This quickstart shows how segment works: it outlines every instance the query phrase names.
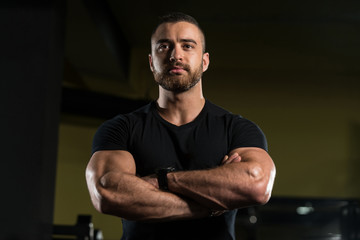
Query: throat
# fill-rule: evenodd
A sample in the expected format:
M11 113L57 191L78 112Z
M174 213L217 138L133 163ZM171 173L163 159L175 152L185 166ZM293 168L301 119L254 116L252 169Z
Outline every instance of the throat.
M195 105L175 106L171 104L170 104L165 107L161 107L158 103L157 106L158 112L161 117L168 122L172 124L177 126L181 126L189 123L195 120L199 115L204 107L205 103L205 99L202 100L200 104Z

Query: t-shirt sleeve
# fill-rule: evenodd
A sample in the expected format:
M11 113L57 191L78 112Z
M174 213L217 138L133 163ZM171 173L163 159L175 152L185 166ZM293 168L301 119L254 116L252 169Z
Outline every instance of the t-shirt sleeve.
M129 126L128 122L124 116L120 115L103 123L98 129L95 134L93 139L92 150L92 154L100 150L127 150L129 131Z
M231 134L231 142L230 146L231 150L241 147L256 147L264 149L266 151L268 151L268 147L266 138L263 132L256 124L251 121L241 117L242 116L236 116L234 119Z

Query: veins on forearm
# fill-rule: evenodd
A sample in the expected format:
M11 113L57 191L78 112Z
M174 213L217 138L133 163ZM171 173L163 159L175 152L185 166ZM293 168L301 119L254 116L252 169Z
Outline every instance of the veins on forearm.
M256 200L254 196L258 195L257 190L262 181L263 176L258 171L255 176L248 163L244 162L234 162L232 163L221 166L214 169L172 173L169 176L169 186L170 190L176 193L184 195L214 210L228 210L251 205L256 204Z
M130 174L118 175L116 174L111 176L111 174L106 176L100 181L104 187L102 192L104 213L121 217L129 220L146 221L166 221L176 219L194 218L199 217L206 216L208 210L197 203L179 196L173 193L163 192L143 179Z

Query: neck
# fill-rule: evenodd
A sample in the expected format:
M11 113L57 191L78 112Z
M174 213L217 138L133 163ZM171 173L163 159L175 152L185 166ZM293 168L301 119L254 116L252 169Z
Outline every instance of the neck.
M203 108L205 103L205 99L202 92L201 79L199 83L189 90L185 92L180 93L176 93L166 90L159 86L159 97L157 101L159 114L166 120L171 123L178 126L183 125L192 121L197 117Z

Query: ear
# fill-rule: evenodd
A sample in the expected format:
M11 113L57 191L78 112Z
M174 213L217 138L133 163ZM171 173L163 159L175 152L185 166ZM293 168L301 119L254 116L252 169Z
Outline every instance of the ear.
M154 71L153 64L153 62L151 54L148 55L149 59L149 62L150 68L152 72Z
M203 72L205 72L208 68L210 63L209 54L210 53L204 53L203 56Z

